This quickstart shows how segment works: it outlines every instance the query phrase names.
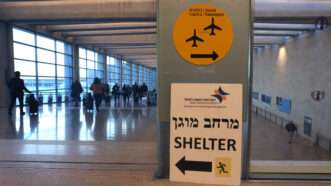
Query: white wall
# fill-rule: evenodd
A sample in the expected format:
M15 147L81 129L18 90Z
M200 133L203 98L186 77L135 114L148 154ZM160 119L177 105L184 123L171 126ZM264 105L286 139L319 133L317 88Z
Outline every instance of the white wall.
M293 120L299 127L299 133L303 136L303 128L304 116L308 116L312 118L313 122L312 131L313 135L310 139L314 141L317 133L319 133L325 137L331 139L331 30L318 31L304 35L287 42L285 46L277 46L255 50L253 56L253 91L260 92L260 98L258 102L252 101L257 105L281 116L289 120ZM276 96L292 99L292 112L289 114L285 114L278 111L276 104ZM311 97L311 92L315 90L321 90L325 91L325 99L319 102L314 101ZM272 105L268 106L261 102L261 93L272 96ZM328 149L327 144L323 144Z

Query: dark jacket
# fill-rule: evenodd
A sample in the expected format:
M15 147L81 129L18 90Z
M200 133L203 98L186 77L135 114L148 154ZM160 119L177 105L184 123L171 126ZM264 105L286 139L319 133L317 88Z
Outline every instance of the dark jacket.
M80 83L78 82L74 82L71 87L71 92L72 90L71 95L72 97L76 97L80 96L80 95L83 91L83 89Z
M8 83L8 87L10 91L11 94L14 95L20 95L24 94L24 90L28 92L31 92L25 87L24 80L23 80L19 78L12 78Z

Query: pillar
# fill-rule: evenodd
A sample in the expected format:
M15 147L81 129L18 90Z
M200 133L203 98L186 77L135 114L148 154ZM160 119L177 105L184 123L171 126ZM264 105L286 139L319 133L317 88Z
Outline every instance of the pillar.
M0 67L1 65L0 72L0 88L1 86L0 93L0 108L7 108L9 105L9 92L7 86L7 81L13 76L14 68L12 47L12 28L8 23L0 22Z

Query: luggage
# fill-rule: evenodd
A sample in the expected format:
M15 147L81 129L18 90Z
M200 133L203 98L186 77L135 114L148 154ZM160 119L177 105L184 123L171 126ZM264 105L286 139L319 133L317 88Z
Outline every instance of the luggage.
M57 95L56 100L57 105L58 104L62 103L62 96L61 95Z
M30 94L28 101L29 110L29 114L32 115L38 115L38 111L39 103L34 96L34 94Z
M43 104L43 95L38 95L38 99L37 97L39 103L42 104Z
M53 96L50 94L48 97L48 104L52 104L53 102Z
M111 96L109 95L105 95L104 100L105 98L105 102L107 106L110 106L111 102Z
M65 96L64 98L64 102L67 103L71 102L70 101L70 100L69 96Z
M88 111L93 111L93 104L94 102L93 97L91 93L89 93L85 95L83 99L83 105L87 112Z

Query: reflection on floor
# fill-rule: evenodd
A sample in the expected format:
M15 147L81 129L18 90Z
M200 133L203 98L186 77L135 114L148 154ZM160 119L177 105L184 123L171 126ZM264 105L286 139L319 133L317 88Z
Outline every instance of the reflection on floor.
M19 116L19 109L16 110L16 116L8 117L5 108L0 111L1 124L0 133L0 161L3 162L47 162L86 163L109 164L116 165L120 164L145 165L156 165L156 108L143 106L112 107L102 106L99 112L86 112L80 107L62 104L63 105L43 105L40 109L39 116L30 116L27 114L22 117Z
M251 159L254 160L302 160L313 161L317 160L322 161L331 161L331 153L321 148L322 147L315 146L309 141L299 136L295 136L293 142L289 145L289 135L285 129L274 123L269 120L266 120L260 116L253 113L252 115L251 142Z
M19 117L19 110L16 111L16 117L6 120L3 118L7 118L6 112L4 109L0 115L2 119L0 137L0 139L11 139L32 140L45 141L43 140L60 141L74 140L83 141L139 141L153 141L156 137L156 111L155 107L123 107L114 109L106 106L102 107L100 112L86 112L80 107L75 107L63 104L61 105L45 105L40 108L39 116L29 116L27 113L24 117Z
M109 107L103 106L99 113L90 113L84 112L82 108L64 104L62 105L44 105L41 109L39 116L32 116L26 115L20 118L17 109L16 116L9 119L5 110L0 111L1 124L0 133L0 144L4 153L0 153L0 160L12 160L16 159L32 161L36 159L47 161L55 160L52 154L57 157L55 159L68 162L109 162L134 163L134 158L138 158L137 161L148 163L156 163L156 144L157 138L156 111L156 107ZM294 140L292 144L287 143L289 138L288 134L284 129L273 123L253 114L252 125L251 160L331 160L331 153L313 145L309 141L297 136ZM43 156L33 157L29 155L39 155Z

